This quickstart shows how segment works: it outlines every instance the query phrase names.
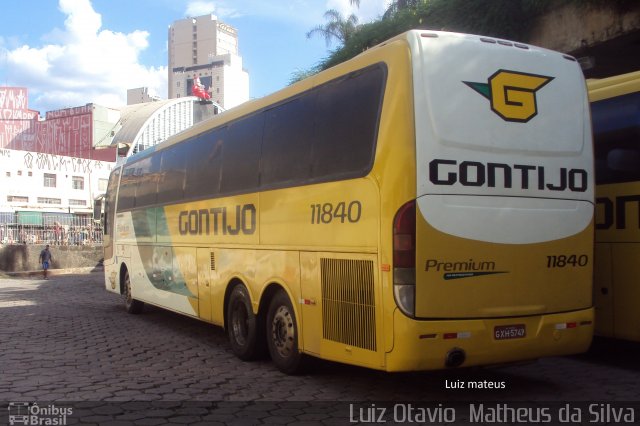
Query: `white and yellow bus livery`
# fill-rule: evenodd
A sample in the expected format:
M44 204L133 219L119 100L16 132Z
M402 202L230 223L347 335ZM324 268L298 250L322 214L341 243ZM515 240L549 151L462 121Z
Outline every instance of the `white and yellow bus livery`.
M593 175L589 105L581 70L574 58L532 46L479 36L427 31L410 31L371 49L353 59L264 98L237 107L130 158L111 175L106 198L105 265L106 289L125 296L128 311L139 312L145 302L225 327L234 353L246 361L267 351L278 368L290 374L299 370L306 355L388 371L423 370L510 362L586 351L592 338Z
M640 341L640 249L640 71L588 82L589 95L591 102L596 172L596 200L594 298L597 319L595 332L600 335L636 341Z

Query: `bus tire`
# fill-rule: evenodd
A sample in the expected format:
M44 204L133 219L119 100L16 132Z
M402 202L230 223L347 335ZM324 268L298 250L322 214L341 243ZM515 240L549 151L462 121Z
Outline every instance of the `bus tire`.
M279 370L287 374L297 374L302 372L304 368L304 355L299 351L298 344L298 329L294 310L288 296L283 290L279 290L272 298L268 308L266 325L267 343L271 359Z
M131 284L130 277L128 272L125 268L124 274L123 287L123 293L125 304L125 308L128 313L133 314L140 314L144 307L144 302L139 301L134 299L131 295Z
M253 311L248 291L244 285L240 284L233 288L229 297L227 308L227 328L228 336L233 353L241 359L247 361L255 359L260 356L261 335L258 318Z

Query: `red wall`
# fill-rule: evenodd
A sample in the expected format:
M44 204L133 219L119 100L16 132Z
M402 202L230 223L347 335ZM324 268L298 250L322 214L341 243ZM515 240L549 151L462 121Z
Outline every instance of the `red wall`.
M0 148L21 150L36 151L36 132L39 113L28 109L27 88L9 87L0 87Z
M39 113L28 109L27 89L15 87L0 87L0 149L7 149L31 151L57 155L106 161L115 161L115 149L106 149L96 150L92 149L93 124L93 108L91 104L85 106L58 110L46 113L46 120L38 121Z

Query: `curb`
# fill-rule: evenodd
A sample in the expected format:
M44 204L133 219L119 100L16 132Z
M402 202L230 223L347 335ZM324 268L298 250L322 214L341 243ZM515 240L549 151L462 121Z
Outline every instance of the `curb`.
M63 269L48 269L48 276L52 276L74 274L100 273L104 272L104 266L98 266L94 267L73 268ZM1 273L7 276L12 277L27 277L42 276L43 272L42 270L37 270L35 271L22 271L10 272L2 271Z

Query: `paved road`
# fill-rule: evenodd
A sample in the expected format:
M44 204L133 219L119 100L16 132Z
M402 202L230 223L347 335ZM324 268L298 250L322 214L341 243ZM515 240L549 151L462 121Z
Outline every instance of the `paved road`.
M80 275L58 275L46 281L35 278L0 279L0 402L36 401L40 408L67 404L76 411L64 421L69 424L82 421L97 424L142 424L236 422L243 424L348 424L353 420L367 422L366 415L383 406L382 402L406 404L411 401L449 404L482 401L492 404L515 401L532 401L539 405L549 401L640 401L640 345L598 340L590 353L573 357L544 359L530 364L497 368L402 374L390 374L320 361L311 374L295 377L283 375L267 361L247 363L239 360L231 352L222 329L153 307L147 307L142 315L126 315L119 297L104 291L102 273ZM458 380L504 382L505 389L447 389L447 384ZM0 405L0 423L8 421ZM635 414L640 416L640 404Z

